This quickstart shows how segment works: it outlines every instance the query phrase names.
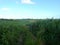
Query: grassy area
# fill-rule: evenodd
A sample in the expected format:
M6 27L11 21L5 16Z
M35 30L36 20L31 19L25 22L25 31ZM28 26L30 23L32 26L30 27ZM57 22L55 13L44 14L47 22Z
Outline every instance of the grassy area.
M60 19L14 19L16 20L10 19L0 19L0 45L60 45Z

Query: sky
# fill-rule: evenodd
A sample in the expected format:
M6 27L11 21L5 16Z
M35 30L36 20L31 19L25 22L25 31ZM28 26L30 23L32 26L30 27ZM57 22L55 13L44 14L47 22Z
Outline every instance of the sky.
M39 19L52 18L60 18L60 0L0 0L0 18L13 19L26 19L30 18L35 19Z

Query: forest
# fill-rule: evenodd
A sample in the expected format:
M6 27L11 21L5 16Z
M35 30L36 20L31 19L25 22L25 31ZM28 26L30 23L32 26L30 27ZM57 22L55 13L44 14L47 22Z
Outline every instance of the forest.
M60 45L60 19L0 19L0 45Z

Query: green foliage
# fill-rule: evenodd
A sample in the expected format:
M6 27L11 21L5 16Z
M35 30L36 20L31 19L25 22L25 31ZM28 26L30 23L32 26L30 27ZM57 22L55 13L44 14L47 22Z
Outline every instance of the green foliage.
M59 28L60 26L59 26L60 25L60 20L56 19L55 20L54 19L48 19L48 20L41 20L37 22L32 24L34 24L29 27L32 31L31 32L33 33L33 35L37 35L35 36L37 38L37 44L39 45L39 40L40 40L40 43L43 42L43 45L60 45L60 28ZM35 32L35 31L37 31ZM34 33L35 33L35 34ZM45 43L45 44L44 44Z
M28 19L24 20L26 19L18 20L14 20L10 19L12 20L2 19L0 21L0 45L60 45L60 19L41 19L37 20L36 18L36 20Z

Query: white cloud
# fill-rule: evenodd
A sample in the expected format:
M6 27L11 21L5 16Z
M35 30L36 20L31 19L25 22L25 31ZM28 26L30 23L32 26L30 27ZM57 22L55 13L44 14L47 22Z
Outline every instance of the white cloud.
M8 8L1 8L2 11L8 11L10 9Z
M30 0L21 0L21 3L26 4L35 4L35 2L33 2Z

